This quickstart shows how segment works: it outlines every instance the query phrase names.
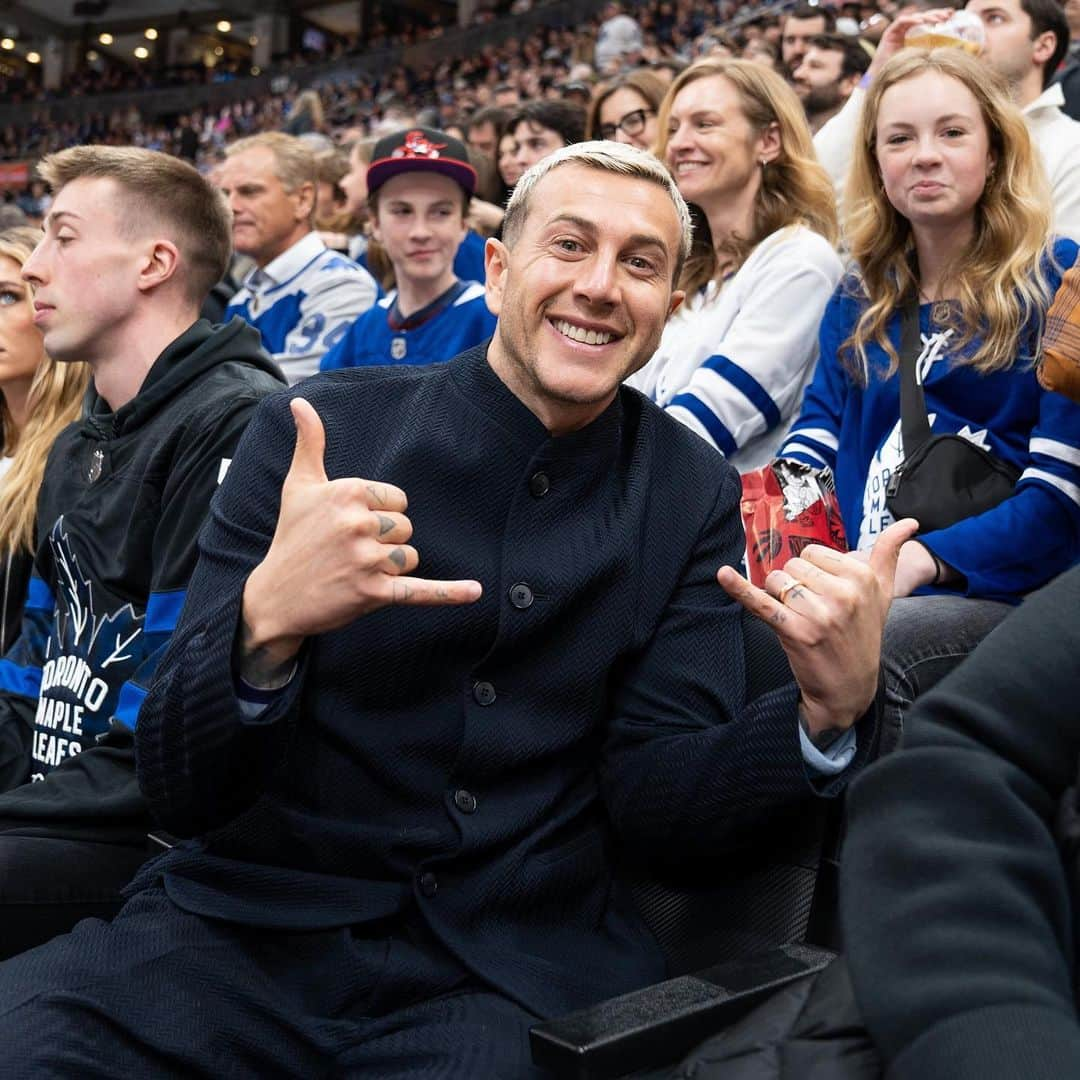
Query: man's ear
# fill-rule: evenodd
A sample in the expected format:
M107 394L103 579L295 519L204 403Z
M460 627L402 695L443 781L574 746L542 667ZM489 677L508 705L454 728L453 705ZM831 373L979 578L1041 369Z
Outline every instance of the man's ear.
M1033 45L1032 59L1037 64L1044 66L1050 61L1057 46L1057 34L1051 30L1047 30L1038 35L1034 40Z
M509 250L503 242L490 237L485 244L485 295L487 307L497 317L501 311L503 293L505 286L505 278L509 268Z
M682 304L685 298L685 290L674 290L671 295L671 299L669 308L668 319L675 313Z
M137 286L140 290L145 292L158 287L170 279L177 273L180 261L179 251L175 244L168 240L160 239L153 242L140 269Z
M311 181L304 181L292 193L296 201L296 220L305 222L310 219L314 209L316 194L316 187Z

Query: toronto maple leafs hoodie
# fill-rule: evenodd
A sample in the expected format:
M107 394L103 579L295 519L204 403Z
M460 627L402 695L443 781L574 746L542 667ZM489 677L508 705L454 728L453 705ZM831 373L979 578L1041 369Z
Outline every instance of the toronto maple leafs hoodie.
M977 349L977 341L958 350L958 332L939 325L929 303L920 306L921 351L918 366L933 434L960 433L1014 467L1021 475L1014 494L994 509L937 531L920 534L920 540L941 559L965 576L965 594L1014 602L1071 566L1080 554L1080 408L1061 395L1040 389L1033 366L1039 345L1042 311L1020 331L1016 361L1006 370L983 375L960 359ZM849 546L867 549L893 520L885 501L889 479L903 459L898 373L887 376L888 356L876 342L867 346L870 374L867 386L860 386L847 372L840 355L865 305L857 276L843 279L826 308L819 335L820 358L798 419L778 455L833 469ZM1058 239L1045 266L1051 297L1060 283L1061 273L1077 260L1077 244ZM892 345L900 350L900 312L895 312L886 327Z
M0 663L0 791L0 817L33 818L44 807L49 814L80 815L99 805L105 813L112 795L128 802L134 777L130 734L157 662L178 619L197 556L197 539L212 497L227 468L237 443L257 403L286 384L282 375L262 349L258 333L237 317L221 327L200 319L159 355L135 397L114 412L91 390L86 416L63 431L50 452L38 501L36 554L20 636ZM112 764L65 786L63 782L10 788L49 777L66 761L102 745ZM125 796L111 789L127 785Z

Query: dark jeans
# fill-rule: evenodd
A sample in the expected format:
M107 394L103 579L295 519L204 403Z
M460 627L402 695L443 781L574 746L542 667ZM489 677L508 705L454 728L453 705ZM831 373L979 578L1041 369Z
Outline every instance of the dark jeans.
M90 917L110 920L122 906L120 894L150 853L145 843L136 847L105 843L0 833L0 960L14 956L71 930L79 920Z
M111 924L87 919L71 933L0 965L0 1045L6 1046L4 1076L12 1080L53 1078L218 1077L348 1077L525 1080L542 1076L531 1066L527 1030L538 1018L472 978L458 962L435 943L407 933L363 937L349 929L300 933L242 927L192 915L176 907L159 884L134 895Z
M932 687L959 664L1014 608L1010 604L961 596L936 595L897 599L893 601L886 626L882 649L882 664L885 676L886 703L880 749L883 754L896 749L903 735L904 715L914 700Z
M112 918L121 906L121 892L152 852L146 838L151 822L135 781L133 750L126 735L120 745L99 745L69 760L40 783L26 784L0 795L0 959L6 959L70 930L82 917Z

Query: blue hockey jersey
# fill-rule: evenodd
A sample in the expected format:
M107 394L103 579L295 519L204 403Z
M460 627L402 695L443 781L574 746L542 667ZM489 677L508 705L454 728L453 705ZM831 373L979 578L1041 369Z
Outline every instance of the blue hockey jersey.
M366 313L353 323L341 341L323 357L321 370L374 365L401 364L417 365L445 361L466 349L481 343L493 334L497 319L486 307L484 287L476 282L458 282L451 294L438 298L430 307L402 321L394 318L395 290L380 300Z
M343 337L349 325L375 302L379 289L370 274L344 255L327 249L317 233L310 233L265 267L252 271L226 309L225 320L237 314L259 331L263 344L292 385L317 371L322 356Z
M957 433L971 440L1022 472L1014 495L994 509L919 538L939 557L966 577L968 595L1012 600L1045 583L1072 565L1080 554L1080 407L1058 394L1041 390L1032 367L1041 327L1029 324L1021 333L1017 360L1010 369L983 375L963 362L955 347L956 331L935 326L930 303L920 307L922 348L918 363L933 433ZM867 347L871 376L867 387L856 384L837 355L864 308L857 279L848 278L838 287L825 312L820 331L820 360L797 420L779 455L833 468L845 528L851 548L868 548L893 520L885 502L887 482L903 458L898 374L883 376L889 358L876 343ZM1046 274L1052 292L1057 289L1062 271L1076 262L1077 244L1058 239ZM900 348L900 312L896 312L887 327L891 343ZM977 347L974 343L963 350L968 356Z

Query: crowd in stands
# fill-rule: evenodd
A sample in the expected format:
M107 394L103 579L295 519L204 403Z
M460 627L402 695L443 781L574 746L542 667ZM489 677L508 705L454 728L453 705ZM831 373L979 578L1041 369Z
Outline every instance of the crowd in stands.
M870 1061L824 1045L827 1076L1067 1076L1080 1065L1071 922L1053 830L1071 834L1065 872L1076 877L1077 619L1052 596L1076 597L1080 551L1080 401L1048 385L1044 340L1080 365L1080 123L1070 115L1070 10L1051 0L970 0L966 10L851 2L758 13L702 0L651 0L438 65L321 85L148 125L133 107L76 127L33 118L3 134L5 152L42 156L39 174L0 223L0 549L5 555L0 693L0 1027L21 1050L10 1076L73 1075L90 1060L107 1075L316 1074L530 1076L528 1025L660 978L664 969L609 856L616 844L687 860L738 847L778 809L855 793L843 905L853 998L876 1048ZM781 461L831 478L850 551L811 543L754 586L741 514L744 479ZM744 613L766 620L791 669L781 687L745 699ZM1009 922L951 879L980 876L1015 913L1016 949L957 948L967 924L999 941ZM994 1018L1049 1039L1045 1058L996 1032ZM864 887L891 910L880 920L853 898ZM1025 826L975 812L982 795ZM933 1011L918 996L920 966L932 973ZM952 906L938 911L927 889L941 881ZM163 827L165 852L152 859L146 836ZM784 490L789 521L808 508ZM951 958L939 972L927 942Z

